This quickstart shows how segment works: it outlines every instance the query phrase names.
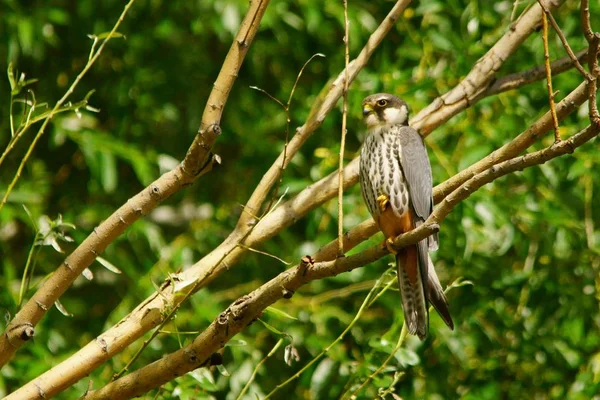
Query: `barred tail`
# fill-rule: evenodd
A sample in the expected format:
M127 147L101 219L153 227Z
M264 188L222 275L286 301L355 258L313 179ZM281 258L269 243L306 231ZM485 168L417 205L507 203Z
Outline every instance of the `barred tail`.
M431 259L432 258L428 257L428 276L427 297L429 301L434 307L438 313L442 318L448 327L452 330L454 329L454 324L448 306L448 302L438 278Z
M401 293L402 303L405 320L410 334L416 335L423 341L427 335L428 329L428 311L426 301L425 287L427 279L427 262L423 263L423 250L426 261L427 253L427 239L416 245L407 247L401 250L396 256L399 285Z

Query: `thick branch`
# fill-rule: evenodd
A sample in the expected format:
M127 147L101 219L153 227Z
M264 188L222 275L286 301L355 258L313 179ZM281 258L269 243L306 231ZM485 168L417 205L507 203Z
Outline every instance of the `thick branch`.
M63 369L49 371L48 380L56 373L62 371L61 378L66 371L74 371L79 376L68 378L76 380L93 369L98 364L82 366L86 359L94 359L99 363L109 358L160 322L160 319L143 319L150 313L157 315L166 306L154 295L135 310L118 325L119 329L111 328L96 341L110 343L107 353L96 346L94 342L60 365ZM248 246L258 245L293 223L311 210L334 196L337 189L335 173L306 189L293 199L274 210L259 222L246 240ZM509 144L468 169L436 189L436 202L455 185L459 185L474 174L494 163L520 153L549 129L549 116L544 116L541 120ZM241 236L232 235L220 246L196 264L195 269L205 272L198 278L198 271L183 278L181 286L192 285L196 278L211 281L207 272L215 272L214 265L220 263L220 269L225 268L235 264L245 250L235 247ZM330 93L337 92L337 96L333 99L322 103L299 130L293 141L297 141L295 152L311 133L317 128L327 112L335 105L341 94L340 83L333 85ZM580 91L581 87L557 105L558 118L563 118L574 110L585 98ZM262 191L265 196L271 186L280 176L281 155L263 179L254 194ZM370 220L352 230L349 235L367 238L376 232L374 225ZM346 167L346 183L351 186L357 182L359 161L355 160ZM335 246L326 247L322 255L323 259L331 259L335 257ZM526 79L520 82L517 87L531 81ZM497 90L509 90L505 85ZM494 89L486 94L492 94L498 92ZM262 204L264 198L254 203ZM292 159L288 152L287 160ZM451 118L447 113L444 118ZM341 82L341 75L337 80Z
M591 76L588 77L589 89L589 116L591 124L600 127L600 116L596 102L597 86L597 80L600 75L600 69L597 55L600 43L600 34L593 31L591 27L589 5L589 0L581 0L581 23L584 34L589 46L588 57L588 65Z
M542 10L540 5L536 3L512 25L510 30L482 57L468 75L454 88L447 93L438 98L414 117L411 122L411 126L418 130L423 136L427 136L430 132L461 111L472 104L473 100L488 87L494 76L510 55L512 55L525 39L538 27L541 20ZM565 0L547 0L542 2L550 10L558 8Z
M196 283L200 280L203 285L209 282L225 269L234 264L246 250L237 246L253 227L241 222L247 217L241 217L237 228L223 243L193 266L176 277L176 288L171 285L175 280L165 281L160 293L156 293L151 296L116 325L101 335L69 358L21 388L15 394L35 397L40 389L49 396L58 393L88 374L99 365L110 358L144 334L161 323L164 316L163 311L177 303L176 299L186 295L192 287L201 288ZM287 147L286 165L307 139L322 123L327 114L332 110L341 96L343 87L342 82L344 72L342 71L327 93L322 103L309 116L305 124L299 128ZM382 23L374 32L359 55L349 66L349 80L353 80L400 16L410 0L399 0ZM275 210L263 219L271 221L268 226L264 225L264 234L254 236L254 230L244 244L252 247L257 240L263 241L280 231L284 227L276 228L278 222L272 217L281 213L303 215L331 197L323 197L323 191L312 190L312 199L322 199L309 204L305 201L308 197L297 196L302 199L301 204L287 202L280 211ZM283 152L263 178L248 203L245 209L254 210L259 209L272 186L280 177L283 158ZM201 129L185 159L202 153L201 149L208 151L205 147L215 141L201 130L218 127L222 108L217 111L210 111L203 120ZM324 182L331 180L337 182L336 175L332 174L311 187L317 188ZM211 94L208 104L218 104L217 99L227 99L216 96L216 101ZM354 175L345 181L354 185L357 181ZM295 220L290 218L284 226L292 224ZM224 92L224 89L215 87L213 91ZM230 51L228 58L233 54L241 54L236 51ZM354 171L349 164L346 169L350 172ZM336 194L337 184L331 193ZM253 2L254 7L260 3ZM232 48L237 46L237 40ZM207 106L207 110L214 108ZM243 24L241 30L247 25Z
M220 132L218 122L229 91L235 80L231 76L230 79L218 79L211 93L212 104L220 104L219 112L206 111L204 121L217 121L199 134L205 141L198 143L194 142L182 164L172 171L165 174L124 204L90 234L81 245L76 248L24 306L9 324L0 339L0 366L4 365L29 338L24 332L33 328L79 275L86 268L128 227L138 219L148 213L164 200L180 190L193 183L195 179L211 170L215 161L220 159L211 153L207 143L213 143ZM230 50L224 63L224 69L230 74L238 70L257 29L268 1L261 1L251 6L231 49L237 49L241 46L238 41L243 40L243 50ZM198 153L191 150L199 146L206 150L199 164L195 164L188 159ZM207 105L208 111L213 109ZM219 76L223 75L223 69Z
M210 156L212 148L221 130L219 126L222 114L230 92L237 77L242 64L250 46L259 28L262 19L270 0L256 0L251 2L249 8L226 57L210 94L203 113L200 128L182 163L182 170L191 176L195 176L206 163Z
M189 185L200 176L211 170L214 162L219 159L207 150L205 155L193 174L186 173L184 167L190 154L179 167L162 176L142 191L130 199L99 226L67 258L50 278L43 284L29 301L22 308L8 325L4 333L0 338L0 366L6 364L16 352L33 335L25 335L26 331L30 332L52 306L57 299L67 290L72 283L106 248L113 241L124 232L126 228L138 219L146 214L174 193ZM212 91L220 93L229 90L234 80L223 82L221 87L215 86ZM215 138L220 132L218 125L211 125L211 129L205 131L204 136ZM239 65L243 60L243 55L236 54L236 61ZM255 15L253 19L257 24L260 20ZM256 26L252 25L252 29L257 30ZM246 49L250 42L246 41ZM223 106L226 96L222 102Z
M478 99L507 91L516 89L520 87L546 78L545 66L541 65L522 72L511 74L498 79L485 91L476 98ZM566 56L551 63L550 67L553 77L569 70L577 65L570 56ZM587 58L587 47L573 55L578 62L582 62Z
M226 342L253 322L267 307L283 297L288 298L301 286L313 280L336 275L367 265L387 254L386 246L375 246L357 254L329 261L316 262L310 257L306 256L299 265L279 275L250 294L240 298L217 317L215 321L188 346L107 385L101 389L88 394L85 399L126 399L140 395L174 378L197 368L213 353L223 346ZM444 220L454 207L484 185L510 173L535 165L541 164L556 157L569 153L598 134L598 127L588 127L567 140L555 144L548 148L500 163L478 174L466 182L442 202L426 222L418 228L395 239L394 248L399 249L415 243L437 231L439 227L438 223ZM334 247L338 241L333 241Z
M481 160L472 165L436 187L434 195L434 200L438 202L452 192L459 186L476 174L500 162L516 156L529 147L538 140L545 134L550 131L553 125L551 113L548 111L527 129L512 140ZM555 106L559 122L563 120L585 102L587 98L587 84L584 82L573 91Z
M107 246L130 226L135 221L146 214L167 198L191 182L178 168L170 172L166 173L137 195L130 199L99 226L71 253L59 267L44 283L16 315L7 327L4 333L0 338L0 365L6 364L18 349L32 336L22 334L26 330L31 330L41 319L54 303L70 286L73 281L105 250Z
M335 106L343 93L346 74L348 75L348 86L352 83L358 74L367 64L371 56L391 29L411 0L398 0L386 17L372 34L356 59L349 63L348 67L340 72L322 101L318 106L313 108L304 125L296 129L296 133L286 148L286 154L282 152L263 177L246 204L237 225L236 230L242 229L254 220L273 185L278 181L287 165L305 142L321 125L325 118Z

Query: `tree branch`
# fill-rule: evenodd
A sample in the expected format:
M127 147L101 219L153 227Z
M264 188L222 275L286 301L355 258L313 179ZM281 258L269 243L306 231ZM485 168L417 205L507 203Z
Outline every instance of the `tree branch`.
M579 58L575 56L564 34L558 25L551 12L544 8L545 13L549 19L553 28L559 37L564 48L568 55L573 61L576 68L582 75L584 78L589 79L590 75L585 71L580 62Z
M249 225L256 223L255 218L270 190L280 177L284 167L288 165L295 155L306 141L321 125L325 118L335 106L343 94L345 75L348 74L348 86L352 83L358 74L367 64L371 56L391 29L411 0L398 0L385 18L370 36L367 42L357 57L349 63L348 68L344 68L338 75L325 95L322 101L314 106L304 124L296 129L296 133L287 147L287 156L284 164L284 156L283 151L262 178L246 204L236 227L236 231L244 230Z
M556 97L552 87L552 75L550 61L548 38L548 16L551 16L550 12L542 5L541 0L538 0L538 4L542 7L544 12L542 14L543 29L542 34L544 50L544 56L546 76L546 81L548 93L550 110L553 121L554 134L555 138L555 142L559 142L561 140L558 119L556 115L555 104L554 98ZM577 65L577 61L575 61L575 65Z
M167 281L163 292L170 292L168 299L162 294L152 296L118 324L97 338L97 342L110 344L105 351L93 342L82 349L69 359L40 377L48 380L65 379L65 374L74 375L66 378L76 381L89 372L101 362L108 359L146 332L161 322L161 312L173 302L172 296L180 291L169 287ZM311 210L334 196L337 189L336 172L308 188L296 197L274 210L261 220L250 233L244 243L248 246L255 246L270 238ZM212 252L197 263L181 277L178 287L184 289L198 280L208 283L224 269L236 263L245 250L237 247L242 236L237 228L236 231ZM304 125L298 129L288 148L288 161L292 157L311 134L319 127L325 116L335 105L342 93L342 71L321 103L314 108ZM350 64L350 81L357 75L357 63L364 65L376 46L381 42L383 33L390 29L402 9L398 1L384 22L371 37L357 59ZM258 210L269 190L281 175L282 154L264 176L245 208ZM353 229L348 235L364 240L376 232L374 224L369 221L361 225L359 230ZM351 186L357 182L358 172L358 161L354 160L345 169L345 181ZM537 21L522 19L516 23L520 30L532 30ZM331 247L325 246L322 253L324 258L331 258L335 256L335 246ZM453 115L434 109L431 113L442 112L441 118L449 118ZM542 133L536 130L530 131L534 138ZM92 365L84 360L97 360L97 364ZM532 24L531 29L524 26L525 22ZM522 40L517 36L513 36L511 40ZM243 225L241 217L238 228ZM574 104L570 103L569 109L574 108ZM149 314L155 318L148 318Z
M241 66L259 28L262 19L270 0L256 0L250 2L249 8L232 44L219 73L204 109L199 130L182 163L182 171L191 176L196 176L209 159L213 145L221 131L220 126L221 117L230 92L236 80Z
M253 2L233 44L223 64L228 78L218 78L209 98L212 104L220 104L217 113L208 104L203 121L217 122L209 124L210 129L204 129L197 137L201 137L200 141L195 140L182 164L173 170L164 174L118 209L90 234L66 259L59 267L43 284L11 321L0 339L0 367L9 361L17 350L31 337L24 332L33 328L79 275L127 228L138 219L144 216L170 196L193 183L196 179L211 170L215 162L219 162L219 157L210 153L210 147L220 132L218 122L229 92L249 46L256 32L269 0ZM202 148L204 152L192 151L198 147ZM195 160L189 160L199 154L203 156ZM223 69L219 76L223 75Z
M477 101L482 98L507 91L517 89L522 86L544 79L546 76L545 65L541 65L522 72L507 75L494 81L494 82L489 88L476 98ZM587 57L588 51L587 48L573 54L574 59L568 56L556 60L549 65L553 76L560 74L569 70L578 65L572 60L575 60L580 63Z
M551 130L553 124L551 112L549 110L540 118L528 128L508 143L497 149L481 160L472 165L436 187L434 195L434 200L438 202L456 189L468 179L493 165L518 155ZM587 100L587 83L583 82L567 96L555 106L558 120L561 121L571 114Z
M87 393L86 400L111 399L126 399L143 394L151 389L197 368L213 353L260 316L264 309L283 297L288 298L300 287L313 280L333 276L367 265L386 255L387 251L385 246L378 245L351 256L330 261L317 262L311 257L305 256L298 265L284 272L248 295L241 297L216 318L214 322L189 345L105 386L101 389ZM541 164L556 157L569 153L597 135L599 130L597 126L589 126L577 134L548 148L503 162L491 167L469 179L439 205L425 223L418 228L396 238L393 245L396 250L416 243L438 230L440 222L444 220L454 207L484 185L510 173L535 165ZM331 242L336 246L338 240Z
M247 248L258 244L250 240L243 240L249 236L264 241L284 228L276 228L276 221L269 214L263 218L272 221L271 226L264 226L263 234L254 236L255 215L264 201L269 191L281 176L282 166L286 166L302 145L322 123L327 114L333 109L342 94L344 71L342 71L331 86L322 103L318 105L310 115L304 125L299 128L287 147L287 155L281 154L263 177L244 209L251 212L243 212L236 227L230 236L214 250L184 272L165 281L159 292L153 294L122 320L69 358L32 381L13 394L36 396L41 389L49 396L60 392L88 374L103 362L109 359L147 332L161 323L165 317L163 311L178 304L177 300L187 295L192 288L196 290L209 282L237 261ZM349 82L352 82L398 19L411 0L399 0L381 24L372 34L357 58L350 63L348 70ZM211 139L206 132L197 136L185 159L201 153L197 146L204 149ZM212 126L218 128L212 121L217 121L221 114L211 110L209 117L203 118L205 130ZM318 205L310 207L305 204L301 207L307 212ZM225 92L216 87L212 91ZM296 221L289 220L287 226ZM352 177L349 182L357 183ZM295 207L287 207L288 212ZM319 194L316 198L324 198ZM232 47L237 46L237 40Z
M344 254L343 241L342 237L343 233L343 196L344 164L345 144L346 140L347 126L348 100L348 88L349 82L348 77L349 55L349 32L348 9L348 0L343 0L344 16L344 37L343 39L345 51L345 69L343 92L342 121L341 135L339 155L338 180L338 255L341 256Z
M129 0L125 6L121 14L106 38L99 47L95 53L94 52L96 41L92 47L88 61L64 94L57 102L52 109L47 115L25 154L22 159L12 180L8 186L0 202L0 210L2 209L20 177L26 163L33 152L38 142L45 132L46 128L54 116L59 113L62 105L74 91L80 82L98 59L106 45L114 36L130 8L135 0ZM11 96L10 115L11 132L13 128L12 121L12 106L13 100ZM3 365L0 357L0 367ZM0 346L0 354L2 354L2 349ZM10 147L6 151L10 151Z
M596 102L597 86L597 79L600 74L600 69L597 56L600 42L600 35L592 30L590 21L589 0L581 0L581 23L584 34L589 47L588 54L588 65L591 75L588 79L589 87L589 116L591 124L600 127L600 116Z
M424 137L450 118L471 105L478 95L488 87L494 76L510 55L514 53L520 45L538 26L543 12L540 5L536 3L516 22L512 25L510 30L481 58L465 78L454 88L434 101L430 105L419 112L411 121L411 126L419 131ZM550 10L558 8L565 0L544 0L544 5Z

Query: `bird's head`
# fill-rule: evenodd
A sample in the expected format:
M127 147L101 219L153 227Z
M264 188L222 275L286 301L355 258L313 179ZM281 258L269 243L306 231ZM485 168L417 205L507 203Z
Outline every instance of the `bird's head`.
M393 95L385 93L379 93L367 97L362 101L363 118L368 128L372 128L387 125L408 125L408 117L409 111L406 102L399 98Z

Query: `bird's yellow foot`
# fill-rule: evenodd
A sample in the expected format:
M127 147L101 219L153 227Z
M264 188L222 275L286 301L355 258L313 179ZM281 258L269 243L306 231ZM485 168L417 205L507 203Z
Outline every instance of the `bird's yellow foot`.
M398 253L393 247L394 239L394 237L389 237L384 241L385 246L389 252L395 255L399 254Z
M380 211L383 212L386 210L389 204L389 198L387 195L383 194L382 194L378 196L376 200L378 204Z

